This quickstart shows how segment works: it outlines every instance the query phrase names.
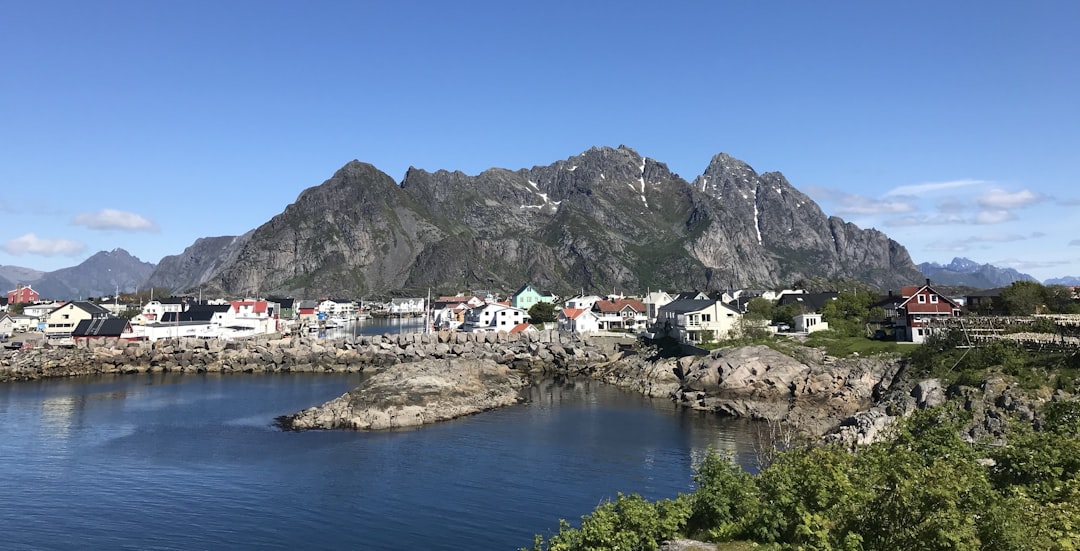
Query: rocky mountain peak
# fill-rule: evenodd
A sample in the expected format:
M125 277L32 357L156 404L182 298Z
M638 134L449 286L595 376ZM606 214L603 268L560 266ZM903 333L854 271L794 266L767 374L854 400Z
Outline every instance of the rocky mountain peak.
M922 279L902 247L879 232L864 230L825 215L778 172L757 174L749 165L724 153L714 156L705 172L690 184L660 163L624 145L594 148L548 165L514 170L492 168L472 177L459 171L409 169L400 185L371 165L352 160L327 181L300 194L298 200L235 246L216 243L228 259L219 268L208 262L186 263L203 271L198 279L225 293L244 292L357 295L444 286L446 291L477 287L514 289L527 282L558 292L578 289L717 288L784 285L809 276L859 278L887 289Z

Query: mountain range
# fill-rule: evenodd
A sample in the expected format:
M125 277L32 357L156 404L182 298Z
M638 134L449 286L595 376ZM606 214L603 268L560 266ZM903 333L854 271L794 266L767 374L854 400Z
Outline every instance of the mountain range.
M112 296L119 291L130 291L145 283L155 268L154 264L141 261L123 249L118 248L111 251L100 251L78 265L49 272L45 272L14 266L0 266L0 284L5 289L14 289L18 284L29 285L43 298L66 300L95 297Z
M526 282L558 292L611 289L777 287L810 277L859 279L883 288L895 288L923 278L904 248L879 231L861 229L836 217L830 217L776 171L759 174L746 164L726 154L717 154L702 174L688 182L663 164L622 146L595 148L549 165L517 170L493 168L478 175L410 168L400 184L370 164L353 160L320 185L305 190L283 212L245 236L201 240L179 256L162 259L149 284L200 284L206 292L227 294L366 295L486 287L513 289Z
M714 156L703 173L688 182L663 164L622 146L595 148L549 165L517 170L494 168L474 176L443 170L431 172L411 167L400 183L368 163L350 161L320 185L306 189L278 215L243 235L200 238L178 255L164 257L156 266L140 261L121 249L98 253L78 266L50 272L0 265L0 284L32 283L43 297L70 299L154 286L185 292L199 289L210 295L369 296L485 288L512 290L527 282L558 293L605 290L770 288L787 287L804 278L858 279L881 289L897 289L929 277L939 284L996 287L1032 276L960 258L945 266L933 263L915 266L904 247L875 229L863 229L825 213L778 172L757 173L747 164L724 153Z
M1011 268L1002 268L988 264L981 264L966 258L956 257L947 265L932 262L921 263L917 266L923 274L937 284L948 286L963 286L988 289L1007 286L1016 281L1039 281L1034 277Z

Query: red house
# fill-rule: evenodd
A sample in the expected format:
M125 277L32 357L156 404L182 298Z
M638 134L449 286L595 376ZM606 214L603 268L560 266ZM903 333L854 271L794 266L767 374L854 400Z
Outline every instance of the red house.
M961 316L961 307L958 303L943 295L933 288L928 279L926 284L920 287L912 286L905 286L901 293L903 300L897 306L894 330L897 340L921 343L930 335L932 330L928 327L933 319Z
M19 284L16 289L9 291L7 295L9 305L18 304L29 304L37 302L39 299L39 294L32 289L30 285L25 286L25 287Z

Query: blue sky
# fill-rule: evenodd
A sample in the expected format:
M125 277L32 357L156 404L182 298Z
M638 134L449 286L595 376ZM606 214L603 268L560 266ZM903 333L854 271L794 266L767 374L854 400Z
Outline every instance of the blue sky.
M779 171L832 215L883 231L907 247L914 260L947 262L956 255L1018 269L1041 278L1080 274L1080 188L1080 1L1027 2L492 2L125 2L5 2L0 10L0 264L52 270L77 264L97 251L123 248L147 262L180 252L198 237L241 234L279 214L303 189L320 183L352 158L371 163L400 181L409 166L475 173L494 166L514 169L552 163L598 145L627 145L692 180L719 151L745 160L759 172Z

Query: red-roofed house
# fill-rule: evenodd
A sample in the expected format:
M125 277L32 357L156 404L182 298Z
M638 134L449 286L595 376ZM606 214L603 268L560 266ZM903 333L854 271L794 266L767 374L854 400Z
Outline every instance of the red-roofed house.
M517 325L512 329L511 329L510 333L535 332L538 330L535 327L529 323L522 323Z
M894 321L894 330L897 340L910 342L921 343L930 335L932 330L928 326L933 319L961 316L961 306L949 298L943 295L933 288L928 279L926 284L920 287L914 286L903 286L901 293L903 300L896 308L897 315Z
M647 322L647 308L640 300L632 299L617 299L615 300L603 300L595 302L591 311L597 316L600 330L606 331L617 330L624 330L637 332L645 330Z
M560 311L557 319L559 330L563 332L579 333L589 333L599 331L599 321L596 315L590 310L578 308L564 308Z

